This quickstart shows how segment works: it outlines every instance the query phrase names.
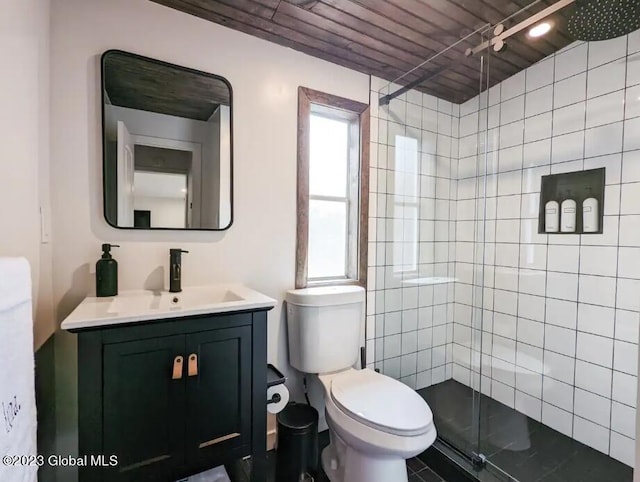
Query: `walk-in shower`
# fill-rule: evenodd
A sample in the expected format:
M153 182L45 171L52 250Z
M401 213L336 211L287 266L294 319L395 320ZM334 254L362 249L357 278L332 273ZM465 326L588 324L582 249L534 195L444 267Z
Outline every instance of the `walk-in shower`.
M372 119L368 329L368 347L376 368L416 389L431 405L439 435L439 450L461 456L480 480L559 481L632 481L635 456L639 310L640 305L640 30L603 41L574 41L566 24L586 2L563 1L563 9L540 15L551 2L537 2L505 19L497 18L452 45L442 45L439 52L392 84L374 78L372 89ZM605 168L601 198L602 232L547 234L541 215L541 183L544 176L585 171ZM560 182L555 200L577 199L575 216L580 216L588 185L565 185ZM548 22L549 36L534 37L528 29Z

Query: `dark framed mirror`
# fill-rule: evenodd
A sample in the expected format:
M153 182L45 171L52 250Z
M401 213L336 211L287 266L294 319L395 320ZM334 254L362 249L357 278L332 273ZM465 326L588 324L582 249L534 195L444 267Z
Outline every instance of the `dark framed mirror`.
M117 50L109 50L102 55L102 107L104 217L112 227L131 229L225 230L231 226L233 218L233 176L232 91L230 83L223 77Z

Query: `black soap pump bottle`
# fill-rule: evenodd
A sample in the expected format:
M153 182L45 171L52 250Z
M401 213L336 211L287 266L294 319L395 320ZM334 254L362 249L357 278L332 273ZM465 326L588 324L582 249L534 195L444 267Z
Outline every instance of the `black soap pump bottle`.
M112 256L110 252L112 247L118 247L120 246L106 243L101 245L103 250L102 257L96 264L96 297L103 297L116 296L118 293L118 270L117 261Z

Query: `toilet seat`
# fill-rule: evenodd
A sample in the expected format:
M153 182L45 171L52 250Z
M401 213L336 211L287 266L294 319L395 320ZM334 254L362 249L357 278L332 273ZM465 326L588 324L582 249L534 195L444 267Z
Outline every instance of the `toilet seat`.
M368 369L358 370L352 369L332 376L330 392L332 400L340 410L353 419L363 424L386 433L407 437L421 435L433 429L433 415L427 403L411 388L396 380Z

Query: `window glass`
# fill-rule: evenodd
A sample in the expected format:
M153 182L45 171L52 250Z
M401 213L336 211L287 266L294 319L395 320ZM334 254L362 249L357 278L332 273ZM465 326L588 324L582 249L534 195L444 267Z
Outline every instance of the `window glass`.
M320 105L312 105L309 128L309 223L307 279L313 282L350 279L357 277L357 245L359 201L358 193L359 177L359 154L358 121L357 117L338 109Z
M341 278L347 276L347 202L340 202L309 199L309 238L308 261L308 278Z
M311 114L310 127L310 150L309 187L311 195L332 196L346 197L347 193L348 163L349 133L349 123L344 120L331 118L316 114Z
M419 234L418 229L419 195L418 160L419 156L417 139L405 136L397 135L395 139L395 168L394 191L392 195L394 211L393 216L394 220L392 237L393 269L395 273L403 273L417 271Z

